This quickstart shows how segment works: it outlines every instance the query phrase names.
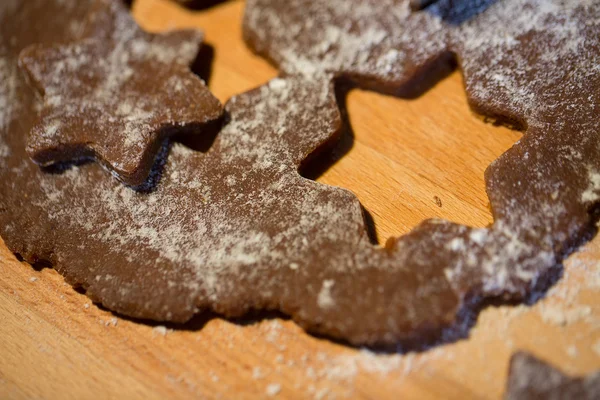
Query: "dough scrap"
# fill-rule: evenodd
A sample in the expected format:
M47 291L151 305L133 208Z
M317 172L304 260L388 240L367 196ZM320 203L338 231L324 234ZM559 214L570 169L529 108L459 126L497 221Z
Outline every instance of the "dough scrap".
M597 137L600 122L594 118L600 84L593 55L598 53L600 9L589 2L576 6L527 0L513 0L507 8L494 5L461 25L448 22L428 9L417 14L409 10L407 1L374 1L290 2L249 1L245 24L246 39L280 65L283 75L254 90L232 98L225 106L230 118L207 153L197 152L179 143L172 143L159 181L153 191L137 191L112 179L96 164L75 165L61 173L46 173L26 158L24 138L34 124L38 104L16 67L19 50L35 42L53 43L74 39L67 26L79 18L77 7L55 0L33 0L22 8L31 15L6 13L6 2L0 7L0 27L15 38L0 59L0 103L13 105L0 114L0 231L8 246L28 261L47 260L74 286L82 286L93 299L112 310L135 317L183 323L207 308L227 316L238 316L252 309L277 309L289 315L306 329L357 344L387 344L424 342L466 332L465 314L486 298L522 299L541 286L573 246L590 237L596 217L589 212L600 196ZM439 220L425 221L408 234L379 247L370 244L358 199L348 191L303 179L297 170L306 157L335 140L342 126L333 88L333 77L346 75L366 86L400 92L448 56L452 48L459 53L471 104L483 111L528 122L525 137L487 170L486 180L496 221L490 229L475 229ZM60 15L58 29L37 34L21 27L47 20L47 15ZM338 10L349 13L334 20L341 27L320 18ZM335 41L314 44L327 31ZM531 15L530 5L541 5L542 16ZM47 8L43 14L32 12L43 2ZM306 26L307 16L316 19L312 27ZM349 29L348 40L337 41ZM531 30L537 22L543 29Z
M581 378L576 378L565 375L559 370L528 353L518 352L513 355L511 359L506 392L504 398L506 400L534 400L538 399L557 400L566 400L570 399L587 400L597 399L600 393L600 371Z
M252 49L275 64L284 76L326 86L338 79L348 79L362 87L402 96L410 96L420 91L417 83L445 67L450 59L455 58L464 76L467 96L472 109L482 114L524 129L524 137L487 168L485 180L495 222L489 229L473 229L444 221L426 220L408 235L390 240L386 246L411 255L395 259L409 269L423 264L442 270L464 306L485 298L525 299L546 286L556 273L562 259L595 233L595 206L600 198L600 149L597 145L600 123L596 116L600 102L600 64L596 56L600 48L600 3L596 0L570 2L538 0L460 1L441 0L419 12L412 11L408 1L390 0L370 0L315 2L304 0L281 2L274 0L248 0L244 21L244 38ZM416 264L413 249L419 249L420 264Z

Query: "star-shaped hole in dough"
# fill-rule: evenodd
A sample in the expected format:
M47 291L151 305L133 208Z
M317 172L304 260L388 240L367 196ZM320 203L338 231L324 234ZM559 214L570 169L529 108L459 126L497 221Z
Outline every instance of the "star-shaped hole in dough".
M189 29L162 34L151 34L141 30L121 3L104 0L99 3L103 9L97 13L92 13L93 20L87 39L76 43L49 47L31 46L21 53L20 64L36 87L45 97L39 121L31 130L27 145L27 152L34 161L43 166L84 158L94 157L127 185L140 185L145 181L164 139L177 133L198 134L204 132L203 128L217 122L222 114L222 105L209 91L202 80L192 73L189 66L195 59L203 38L201 33Z

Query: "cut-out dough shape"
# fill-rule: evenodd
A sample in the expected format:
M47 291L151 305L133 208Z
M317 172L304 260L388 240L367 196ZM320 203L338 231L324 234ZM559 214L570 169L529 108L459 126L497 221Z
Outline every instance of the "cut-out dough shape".
M511 359L506 392L504 398L506 400L536 400L540 399L553 400L595 400L600 396L600 371L581 378L572 377L565 375L559 370L527 353L519 352L513 355Z
M27 151L35 162L44 166L94 156L125 183L139 186L146 180L163 139L176 133L202 133L201 127L220 118L222 111L219 101L213 97L200 79L190 71L189 67L195 59L202 40L202 34L194 30L172 32L158 35L145 32L138 27L120 1L104 0L97 5L88 29L93 28L93 32L86 34L90 38L71 44L50 46L34 45L21 52L20 62L36 86L45 95L39 123L34 126L29 136Z
M493 5L463 25L449 26L433 13L411 13L407 1L248 2L246 37L284 67L285 76L232 99L226 106L230 119L205 155L176 143L172 146L160 181L152 193L137 192L106 175L96 163L75 166L61 174L47 174L26 158L24 138L34 123L37 104L16 68L17 51L32 43L71 40L67 26L79 16L57 0L49 0L48 12L3 17L1 26L15 38L0 65L3 76L1 102L14 105L0 120L0 233L10 248L29 261L49 260L73 285L85 287L89 296L110 309L134 317L183 322L206 308L228 316L238 316L251 309L276 309L290 315L306 329L359 344L412 343L464 331L462 316L483 298L495 296L516 299L529 295L554 269L562 257L593 230L594 219L588 212L600 193L596 170L600 155L597 118L592 118L600 87L594 59L598 49L600 8L551 4L540 8L540 16L529 11L536 1L515 0L501 7ZM304 179L296 172L305 157L336 139L341 125L331 77L342 74L377 88L401 89L449 54L449 42L460 53L471 103L489 114L507 115L529 123L525 137L487 170L486 178L496 221L491 229L474 229L439 220L425 221L406 236L390 240L383 249L369 243L359 202L350 192ZM39 37L23 28L47 19L49 15L58 15L63 27ZM35 9L34 0L22 9ZM335 39L331 44L316 37Z

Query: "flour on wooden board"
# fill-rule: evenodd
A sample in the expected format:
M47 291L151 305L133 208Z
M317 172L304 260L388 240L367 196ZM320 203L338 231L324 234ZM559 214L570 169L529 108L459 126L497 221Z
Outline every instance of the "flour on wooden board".
M398 380L421 371L423 367L434 363L443 364L451 362L454 369L469 368L460 358L464 347L480 346L481 335L485 335L485 341L500 342L509 355L516 351L511 332L528 316L535 315L551 330L561 330L579 322L592 326L600 325L600 317L591 311L591 307L581 295L586 290L600 295L600 288L597 281L587 279L591 273L600 276L600 262L586 259L576 255L567 261L565 276L556 286L551 289L546 297L532 306L527 306L490 308L485 312L502 316L491 316L478 323L472 332L469 341L459 341L458 346L453 344L443 344L420 353L390 354L379 354L365 349L359 350L346 349L342 355L331 355L325 352L308 353L301 357L294 356L286 352L264 355L275 360L272 370L255 367L252 377L258 380L273 378L289 368L304 370L303 378L312 384L304 385L308 393L315 400L325 398L330 388L321 385L325 382L343 382L351 387L359 376L366 373L384 377L389 375ZM261 323L260 331L264 331L269 343L277 344L295 340L290 332L282 326L281 322L275 320ZM568 357L576 359L578 354L589 351L580 344L578 337L568 337L562 350ZM600 359L600 340L596 340L591 347ZM351 390L340 398L352 398ZM567 362L562 368L573 368Z

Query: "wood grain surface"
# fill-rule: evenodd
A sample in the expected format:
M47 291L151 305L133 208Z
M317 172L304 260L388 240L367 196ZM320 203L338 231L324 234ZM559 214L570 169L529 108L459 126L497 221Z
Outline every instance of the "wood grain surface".
M124 319L96 306L72 288L52 269L37 270L18 260L0 243L0 398L94 399L213 398L235 399L258 398L305 399L499 399L503 395L509 357L515 350L527 350L573 374L583 374L600 368L600 239L595 239L567 260L563 278L543 299L532 305L489 307L482 311L468 338L419 353L380 353L352 348L306 334L292 322L275 315L264 315L230 322L214 316L200 316L184 326L163 326ZM469 225L484 226L492 222L482 176L486 166L519 139L521 133L487 124L472 114L467 105L459 72L447 77L418 99L406 100L353 89L346 98L350 129L330 156L336 162L316 179L321 182L352 189L372 216L380 243L393 235L404 234L426 217L440 217ZM214 53L209 87L222 101L261 84L276 75L276 70L250 52L241 41L242 2L230 1L207 10L189 11L165 0L138 0L133 11L136 18L147 30L158 31L180 27L202 28Z

